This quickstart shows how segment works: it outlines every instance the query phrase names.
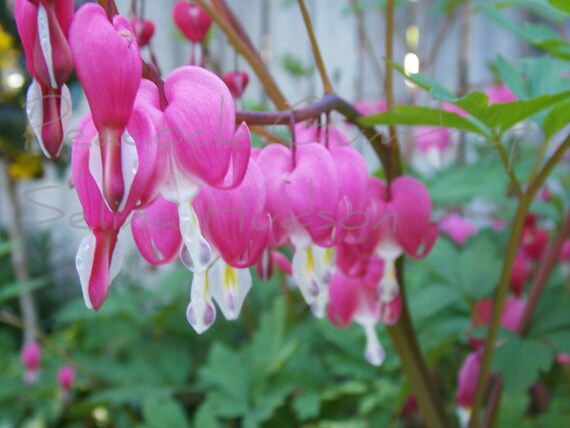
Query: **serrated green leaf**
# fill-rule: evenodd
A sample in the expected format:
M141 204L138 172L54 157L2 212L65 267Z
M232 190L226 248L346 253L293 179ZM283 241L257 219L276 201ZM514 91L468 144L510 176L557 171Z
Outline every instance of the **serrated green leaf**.
M366 126L379 125L404 125L427 126L438 126L468 131L482 135L487 135L479 127L469 120L457 114L435 108L411 105L398 105L394 107L393 111L369 116L359 119L360 123Z
M320 397L319 393L315 392L309 392L296 396L293 400L293 408L297 416L300 421L305 421L305 420L317 417L319 415L320 407Z
M502 373L506 392L513 394L525 391L538 379L541 371L547 371L552 365L554 358L554 352L547 346L542 343L535 340L513 337L495 351L492 363L492 368Z
M218 428L222 428L222 424L217 420L214 408L210 402L207 401L199 407L194 416L194 426L197 427Z
M41 288L49 284L49 279L45 277L41 277L39 278L35 278L27 281L9 284L5 285L0 288L0 306L6 302L16 298L20 296L21 294L31 292Z
M565 102L555 107L549 112L544 121L543 125L545 136L547 140L551 139L556 133L566 126L570 124L570 102Z
M518 99L524 100L529 98L527 84L522 74L502 56L499 56L496 64L501 79L511 90Z
M477 300L490 295L496 286L502 264L501 259L494 243L490 240L486 238L480 238L471 243L463 252L458 259L460 280L464 293L473 299Z
M560 330L562 331L557 331L547 334L545 337L552 345L557 351L570 355L570 330Z
M462 301L462 296L458 289L451 286L437 284L426 286L410 295L411 312L416 322L420 323L432 316L436 315L450 306L457 302Z
M145 424L148 428L178 427L183 428L189 426L182 406L177 402L171 399L156 399L152 398L145 401L142 406L142 410Z
M554 7L562 11L570 14L570 2L567 0L549 0L549 3Z

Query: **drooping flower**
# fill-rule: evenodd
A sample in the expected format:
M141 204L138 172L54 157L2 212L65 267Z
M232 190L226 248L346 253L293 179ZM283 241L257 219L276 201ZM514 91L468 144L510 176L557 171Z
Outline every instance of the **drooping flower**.
M277 267L287 275L292 275L292 268L291 261L281 252L277 250L273 250L268 246L262 253L255 266L256 272L260 279L267 282L272 276L275 267Z
M158 197L153 203L144 210L135 212L131 222L131 228L134 240L142 256L150 263L154 265L160 265L169 263L179 256L183 241L180 233L179 226L178 207L174 204L161 197Z
M41 346L36 342L31 342L26 344L22 350L21 355L21 359L24 366L24 380L26 384L30 385L36 382L39 372L40 365L41 359Z
M522 244L522 249L529 259L536 261L540 260L543 256L546 250L548 243L548 232L537 224L538 219L535 214L529 214L525 221L525 226L523 231Z
M566 262L570 261L570 240L565 240L560 251L559 259L564 262Z
M510 296L506 300L501 317L500 326L515 333L519 327L524 311L526 303L524 299ZM494 301L490 298L480 300L475 306L470 324L474 327L489 325L492 315L494 305ZM484 340L482 339L472 337L468 340L473 348L478 348L484 344Z
M233 320L238 317L245 298L252 285L252 278L248 268L256 263L266 246L270 228L270 219L265 209L265 197L266 191L261 171L254 160L250 160L247 172L240 185L230 190L217 190L206 187L201 190L193 203L197 217L203 227L204 235L214 249L214 259L204 272L194 272L191 294L191 300L187 310L187 320L197 332L201 333L211 326L217 315L212 301L215 300L226 319ZM192 270L192 260L183 254L182 260Z
M243 71L230 71L225 74L223 78L224 81L228 87L233 97L237 99L241 98L249 82L249 76L247 72Z
M411 158L411 163L415 170L426 176L430 176L452 162L455 154L452 148L452 141L448 128L433 126L421 126L414 129L415 148Z
M328 150L320 144L309 144L297 147L294 153L283 146L271 145L265 148L258 154L257 159L264 175L268 191L267 208L272 218L274 227L270 241L270 246L277 247L285 240L290 239L295 249L292 265L293 280L298 285L305 300L311 307L315 315L319 317L324 316L328 298L327 286L330 282L334 265L334 254L330 247L339 242L341 238L336 220L339 204L339 192L338 175L333 158Z
M28 90L26 100L26 112L31 125L45 155L50 159L58 156L62 147L65 133L71 118L71 96L65 83L71 74L73 66L72 56L67 39L74 9L74 2L70 0L53 1L45 0L30 1L26 0L16 0L15 5L15 14L16 22L26 58L26 64L33 81Z
M212 19L198 3L190 2L186 0L178 0L173 7L172 14L175 25L182 33L185 37L193 43L190 64L195 65L201 65L203 60L201 50L201 44L205 38L212 23Z
M210 246L202 235L200 223L192 207L192 202L202 187L208 187L216 189L232 189L241 184L247 170L251 148L249 128L243 123L235 129L235 109L232 97L223 81L213 73L199 67L187 66L174 70L165 80L164 91L168 104L161 115L156 105L152 111L151 116L162 116L158 139L160 150L159 158L164 161L161 194L168 200L177 204L181 231L187 253L187 265L192 266L194 273L204 272L212 260L212 252ZM158 100L148 87L140 102L147 105L157 104Z
M58 383L60 387L63 391L70 391L72 387L75 380L75 376L76 376L74 367L70 365L65 365L59 370L57 375Z
M148 19L142 19L135 17L131 18L129 22L134 32L139 48L142 48L148 45L155 32L155 26L152 20Z
M385 360L385 351L378 339L375 327L381 316L381 302L378 295L378 288L377 284L382 274L382 262L378 257L370 260L365 273L361 276L349 277L339 270L335 273L328 289L330 299L327 314L332 323L339 327L344 327L354 321L362 325L365 332L367 342L365 352L366 359L373 365L379 365Z
M511 289L515 295L515 296L520 297L524 289L527 280L531 273L529 264L527 258L522 253L517 255L514 261L513 269L510 283Z
M102 172L96 168L100 163L100 154L96 129L90 115L86 115L79 124L77 136L72 147L72 170L75 187L82 207L85 220L90 229L89 235L81 242L76 258L76 268L79 275L86 307L98 310L106 298L109 285L120 269L122 256L117 241L118 232L133 209L145 207L153 199L156 192L156 165L157 145L148 143L154 139L154 128L148 116L142 111L134 110L126 130L121 137L121 150L123 154L123 177L127 179L127 198L120 212L112 212L104 201L98 186L98 175ZM135 141L130 135L137 136Z
M440 230L451 238L457 245L464 245L470 237L475 235L477 233L477 229L470 223L457 213L451 213L442 219L439 226Z
M122 150L121 140L132 112L135 98L141 81L142 71L142 61L134 33L127 19L119 15L114 16L110 23L103 8L97 4L89 3L82 6L77 12L70 29L70 42L77 74L84 90L99 137L100 165L94 166L98 171L96 180L105 201L112 211L122 210L129 195L128 182L129 177L122 175L125 155Z
M457 406L461 424L462 427L467 425L470 417L471 409L474 401L477 384L481 368L482 356L482 351L478 350L471 353L466 357L459 371L457 380L458 386L456 392L455 401Z
M405 253L414 258L421 258L426 256L434 244L438 234L437 225L430 223L432 204L429 193L422 183L410 177L399 177L392 182L389 195L386 185L378 179L369 181L375 198L371 201L371 206L375 212L372 218L371 237L374 241L375 252L384 262L384 273L379 283L380 297L384 303L394 302L399 295L399 288L395 263L397 258Z
M489 104L502 103L512 102L517 100L516 96L512 92L506 85L502 84L491 86L486 92L489 99Z

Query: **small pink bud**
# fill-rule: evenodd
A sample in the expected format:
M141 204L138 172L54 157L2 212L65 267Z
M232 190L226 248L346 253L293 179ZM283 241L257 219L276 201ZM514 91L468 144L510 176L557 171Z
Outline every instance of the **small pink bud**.
M559 255L560 260L566 262L570 261L570 240L566 240L563 244L560 253L560 257Z
M153 22L154 21L141 19L135 17L129 21L132 28L136 37L139 48L141 48L149 44L150 41L155 32L155 26Z
M510 89L503 84L493 86L486 91L489 99L489 104L500 103L504 103L516 101L517 99Z
M32 342L25 345L22 351L21 355L21 359L25 369L24 377L26 384L30 385L34 383L37 379L40 364L41 360L41 349L40 345L36 342Z
M178 0L174 6L173 11L173 19L178 29L183 33L186 38L195 43L200 43L204 40L211 25L212 19L200 5L196 3L190 3L184 0Z
M531 259L535 261L540 260L544 254L548 243L548 234L546 230L541 228L537 227L533 224L533 226L526 226L523 233L522 243L522 247L526 255Z
M249 76L247 72L243 71L233 71L225 74L223 78L224 81L228 87L233 97L237 99L240 99L247 86L249 82Z
M527 260L525 256L519 253L515 259L512 273L511 278L511 288L514 294L518 297L522 294L526 282L530 274L530 269Z
M477 229L457 213L451 213L440 221L440 230L451 238L457 245L464 245L470 237L477 233Z
M74 367L70 365L66 365L60 369L57 376L59 385L64 391L68 391L72 388L75 378L75 371Z

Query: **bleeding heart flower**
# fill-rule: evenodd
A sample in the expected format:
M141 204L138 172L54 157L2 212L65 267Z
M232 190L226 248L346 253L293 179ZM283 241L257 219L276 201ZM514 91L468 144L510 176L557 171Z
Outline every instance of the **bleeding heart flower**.
M201 44L205 38L212 23L212 19L200 5L194 2L190 3L185 0L178 0L174 5L172 13L175 24L185 37L192 42L192 50L190 60L191 65L203 66L203 61Z
M72 387L75 380L75 371L74 367L70 365L66 365L61 368L58 372L57 379L58 377L58 383L61 389L65 391L70 391Z
M371 232L376 243L375 248L376 254L384 260L384 273L379 284L380 297L384 303L392 302L399 293L399 289L395 266L396 259L405 252L412 257L417 258L425 257L431 249L438 235L437 226L430 223L432 205L429 193L422 183L410 177L400 177L392 182L389 196L387 190L383 183L379 181L371 183L376 185L376 194L372 206L377 207L377 211Z
M330 304L328 308L327 315L333 324L339 327L345 327L353 321L357 322L364 328L367 342L365 353L366 358L372 365L380 365L385 357L385 352L376 334L375 326L381 317L381 305L378 293L377 284L382 274L382 261L378 258L371 260L365 274L361 276L353 277L347 276L341 270L335 273L328 289Z
M77 74L84 90L90 107L93 120L99 136L101 165L96 168L102 170L101 177L95 178L104 198L112 211L121 210L128 196L127 181L128 177L123 176L122 164L124 164L121 139L132 112L134 101L140 84L142 73L142 61L134 33L127 19L119 15L114 16L112 22L109 21L103 7L89 2L78 9L70 30L70 42Z
M132 210L136 208L144 208L153 198L156 193L156 169L157 145L147 143L154 139L154 128L148 116L144 112L134 110L126 130L121 139L121 149L123 153L123 176L126 180L128 192L121 211L117 213L110 210L103 200L98 184L101 174L100 163L97 132L89 114L85 116L79 124L77 136L72 147L72 170L74 184L82 206L85 220L90 229L90 233L81 243L76 258L76 266L80 279L85 303L88 308L98 310L105 300L109 285L120 269L122 257L117 241L118 232Z
M441 219L439 229L446 234L458 245L463 245L467 242L468 238L477 234L477 229L457 213L452 213Z
M24 379L26 384L30 385L36 382L38 377L40 364L41 360L41 346L36 342L30 342L23 347L21 354L21 359L25 369L24 374Z
M143 211L138 211L134 213L131 223L131 229L136 244L143 257L150 263L154 265L160 265L169 263L179 256L183 243L179 228L179 224L178 209L176 205L159 196L154 202Z
M470 415L471 408L473 404L482 361L482 351L478 350L469 354L464 361L460 369L458 376L458 384L455 399L461 421L463 426L467 426Z
M548 244L548 233L545 229L541 228L537 225L537 217L533 214L529 214L525 222L525 226L523 231L522 244L522 249L529 259L536 261L540 260L543 256Z
M490 87L486 92L489 99L489 105L497 103L504 103L517 101L517 98L507 86L503 84L501 84Z
M506 299L500 323L501 327L513 332L517 331L523 316L526 302L525 300L513 297L509 297ZM493 311L494 303L492 299L484 299L477 302L477 303L473 312L471 323L473 327L476 327L484 325L489 325ZM473 348L478 348L484 344L484 339L470 338L469 341Z
M55 1L41 0L33 2L26 0L16 0L15 5L15 14L16 22L26 58L26 64L33 81L28 90L26 100L26 113L44 154L50 159L58 156L62 147L65 133L71 118L71 98L69 90L65 84L73 69L72 55L67 40L68 33L74 10L74 2L70 0Z
M187 39L195 43L201 43L204 39L212 23L212 19L198 3L191 3L185 0L178 0L175 4L172 12L174 21L177 27L184 35Z
M129 22L134 32L139 48L142 48L148 45L151 39L155 32L155 26L152 20L147 20L134 17L135 18L131 18Z
M251 287L252 281L248 267L256 263L266 246L270 228L270 219L265 210L265 187L261 171L255 160L250 160L247 172L240 185L230 190L217 190L209 188L203 188L193 203L197 217L203 229L206 239L210 242L219 258L203 272L194 272L190 303L187 310L188 321L199 334L207 329L215 321L215 309L212 303L212 299L216 301L226 319L232 320L238 317L245 298ZM183 253L182 261L193 271L192 260Z
M214 74L202 68L193 66L186 66L174 70L165 81L164 89L167 105L162 116L162 122L158 129L159 136L160 158L166 160L163 173L164 178L161 187L161 194L168 200L177 204L179 208L180 229L187 251L187 266L192 266L195 273L205 271L212 261L212 250L202 235L200 223L192 207L192 202L200 190L206 186L218 189L231 189L240 185L247 170L251 148L250 133L244 122L235 130L235 107L227 86ZM157 102L150 90L139 97L140 102L147 105ZM155 107L151 116L160 116Z
M527 259L524 254L520 253L516 257L514 261L513 269L510 283L511 289L515 295L515 296L520 297L524 289L527 280L531 273L530 267Z
M225 74L223 78L224 81L228 87L233 97L237 99L241 98L249 82L249 76L247 72L243 71L230 71Z

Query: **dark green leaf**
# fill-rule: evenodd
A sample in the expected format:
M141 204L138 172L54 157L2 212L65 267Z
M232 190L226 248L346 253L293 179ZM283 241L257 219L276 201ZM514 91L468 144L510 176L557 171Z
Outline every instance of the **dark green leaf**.
M562 11L570 14L570 2L567 0L549 0L549 3L553 6Z
M544 121L543 126L546 138L546 139L550 139L559 131L570 123L570 102L565 102L555 107L549 112Z
M183 428L189 426L183 410L179 403L171 399L149 399L144 402L142 408L145 423L145 427L152 428L174 427L179 428Z
M5 285L0 288L0 305L6 302L16 298L20 296L21 294L31 292L38 289L43 287L49 284L48 278L43 277L33 279L23 282L9 284Z
M485 135L483 131L479 127L469 120L457 114L434 108L411 105L396 105L393 111L369 116L363 118L358 121L365 126L380 125L404 125L439 126L473 132L478 134Z
M476 300L489 296L496 286L502 264L501 259L494 243L490 240L486 238L479 238L468 246L461 255L458 262L461 284L464 291L467 295Z
M495 351L492 364L492 368L502 373L506 392L513 394L525 391L538 379L541 371L547 371L552 365L554 358L554 352L547 346L535 340L513 337Z

